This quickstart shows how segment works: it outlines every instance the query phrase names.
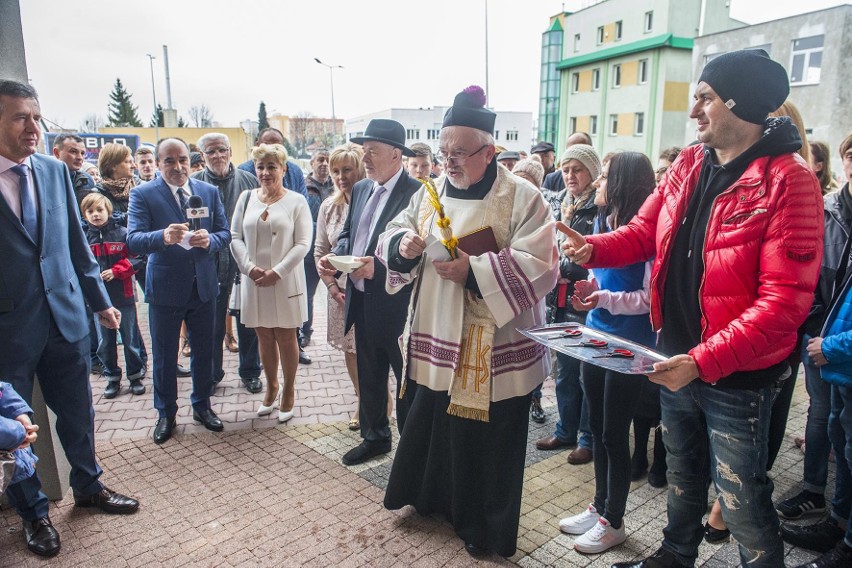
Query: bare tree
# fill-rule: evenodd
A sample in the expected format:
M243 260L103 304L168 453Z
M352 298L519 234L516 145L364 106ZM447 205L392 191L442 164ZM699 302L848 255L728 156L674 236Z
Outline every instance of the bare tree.
M189 113L190 121L195 127L208 128L212 126L213 117L212 112L206 104L201 104L203 105L190 107L188 113Z
M101 128L105 127L105 120L102 116L92 113L84 116L82 120L79 128L81 132L96 133Z
M290 117L289 127L294 146L297 151L299 157L307 157L306 147L314 141L311 135L312 122L314 115L308 111L301 111L294 116Z

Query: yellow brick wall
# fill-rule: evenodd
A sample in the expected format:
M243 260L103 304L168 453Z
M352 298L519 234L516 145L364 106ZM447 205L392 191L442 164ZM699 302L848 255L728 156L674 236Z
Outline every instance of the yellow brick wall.
M622 63L621 78L621 86L632 86L638 84L638 61L635 60Z
M609 43L615 41L615 22L608 24L604 25L604 43Z
M592 89L592 69L584 71L579 72L579 81L578 92L590 92Z
M189 143L196 143L199 138L205 134L213 132L224 133L229 139L232 150L232 163L239 164L248 160L248 153L253 143L249 135L240 127L183 128L172 128L160 127L157 132L154 128L114 127L99 128L99 133L112 134L138 134L141 142L156 144L158 134L160 138L171 137L178 137Z
M618 113L618 121L617 136L632 136L634 132L634 113Z
M680 112L686 112L689 108L689 83L685 82L666 82L664 87L663 102L663 112L671 111Z

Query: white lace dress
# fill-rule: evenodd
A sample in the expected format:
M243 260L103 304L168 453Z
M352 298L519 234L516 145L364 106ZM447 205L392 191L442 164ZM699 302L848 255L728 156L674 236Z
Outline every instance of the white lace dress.
M335 203L330 199L326 199L320 206L317 219L314 258L318 259L327 254L336 246L338 236L342 229L349 209L349 203ZM355 353L354 326L350 329L348 333L344 334L345 322L345 312L344 307L340 305L328 295L327 300L328 309L327 340L330 345L338 350ZM347 275L343 274L338 280L338 286L345 291Z

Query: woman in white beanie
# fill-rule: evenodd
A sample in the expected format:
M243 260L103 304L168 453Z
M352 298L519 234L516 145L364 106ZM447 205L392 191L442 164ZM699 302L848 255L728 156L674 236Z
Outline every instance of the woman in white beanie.
M557 410L559 417L552 434L535 441L538 450L551 451L576 446L569 454L567 460L573 465L580 465L590 462L593 456L593 442L588 417L588 409L580 382L580 362L562 353L557 353L557 369L555 374ZM561 208L555 212L557 218L576 231L585 235L592 234L597 207L594 203L595 188L591 185L600 173L600 161L594 149L590 146L581 144L572 146L563 153L559 162L565 184L565 196ZM579 312L572 307L570 299L574 293L574 283L588 278L588 270L562 256L559 262L559 278L557 286L547 299L548 322L585 322L585 312Z

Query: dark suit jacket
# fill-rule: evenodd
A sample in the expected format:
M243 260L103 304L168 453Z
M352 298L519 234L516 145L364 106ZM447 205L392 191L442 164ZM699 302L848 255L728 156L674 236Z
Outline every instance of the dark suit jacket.
M402 291L390 296L385 290L386 269L382 263L374 262L374 279L364 281L364 292L370 305L374 305L377 309L367 310L366 317L370 329L376 332L387 330L389 325L395 329L400 321L404 323L409 301L411 287L407 287ZM385 229L386 225L408 206L410 199L423 186L420 182L409 176L403 167L403 172L388 199L367 244L365 255L374 255L379 236ZM350 255L358 230L370 228L357 225L366 204L373 192L374 182L368 178L354 184L350 209L333 252L338 255ZM350 329L354 321L350 305L352 282L347 277L346 292L346 331Z
M36 154L31 156L32 176L37 194L40 243L35 244L4 198L0 197L0 320L0 361L9 362L44 346L49 332L50 314L66 342L76 342L87 336L89 329L86 302L95 311L105 310L111 305L102 281L99 268L92 255L82 228L75 194L67 166L52 157Z
M228 222L218 190L215 186L191 178L188 182L193 194L201 197L204 206L209 208L210 216L201 220L201 228L206 229L211 237L208 251L194 246L189 251L176 244L167 246L163 243L163 231L169 224L186 222L186 213L180 209L170 188L163 178L159 177L133 189L130 194L127 243L132 253L139 255L148 255L145 289L146 300L149 304L178 307L187 305L192 293L193 281L197 282L198 295L203 302L215 299L218 294L216 255L217 251L227 248L231 239Z

